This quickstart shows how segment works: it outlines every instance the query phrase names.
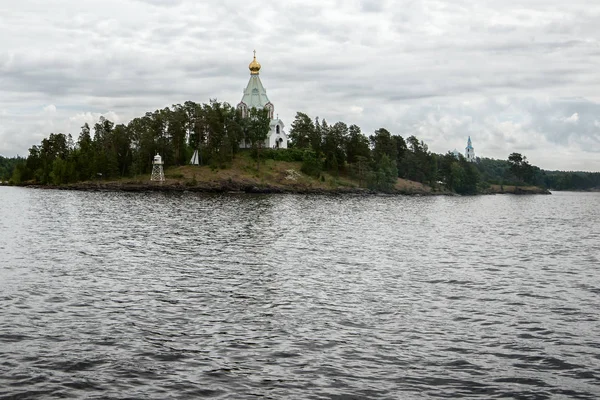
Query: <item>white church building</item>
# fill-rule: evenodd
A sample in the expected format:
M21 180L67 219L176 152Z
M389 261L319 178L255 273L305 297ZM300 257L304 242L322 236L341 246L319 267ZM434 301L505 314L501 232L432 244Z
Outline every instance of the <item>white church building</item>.
M470 136L468 138L467 145L465 149L465 153L464 156L467 161L471 162L475 162L476 160L474 149ZM456 148L450 152L458 159L460 155L460 154Z
M250 74L250 79L244 91L243 96L236 108L241 111L243 117L247 116L250 109L254 107L258 109L265 109L269 110L269 116L271 120L269 133L263 145L266 148L287 148L288 141L288 137L284 130L284 123L277 117L274 118L274 106L267 96L266 91L260 79L259 74L261 66L256 59L256 51L254 51L254 60L249 64ZM239 146L243 148L251 148L251 143L245 139Z
M475 156L474 148L473 148L470 136L468 138L467 145L465 149L465 156L466 160L470 162L474 162L476 161Z

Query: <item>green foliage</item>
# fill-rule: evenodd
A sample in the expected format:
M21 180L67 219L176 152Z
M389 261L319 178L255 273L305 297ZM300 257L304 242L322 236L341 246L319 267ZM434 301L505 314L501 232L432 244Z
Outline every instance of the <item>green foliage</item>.
M450 152L442 156L436 156L436 160L439 167L438 172L438 177L444 185L447 190L453 191L459 194L477 194L481 179L480 174L474 162L469 162L461 155L457 158Z
M297 162L303 161L304 159L305 150L294 148L290 148L286 149L264 149L261 153L261 157L265 159L270 159L278 161ZM252 157L256 159L256 153L252 153Z
M357 156L355 162L350 165L350 173L351 177L358 180L360 187L364 187L371 172L369 160L367 157Z
M9 184L13 185L17 185L21 184L24 180L23 178L26 170L26 167L24 162L20 162L22 163L17 164L14 169L12 174L9 180Z
M390 158L387 154L383 154L376 164L374 169L368 176L368 185L369 189L384 192L392 192L398 179L398 173L395 161Z
M342 122L338 122L330 127L322 128L323 142L321 147L325 157L324 168L333 172L335 177L339 172L340 165L344 165L346 161L345 143L348 139L349 130L346 124Z
M247 117L242 119L241 124L241 128L244 133L245 140L250 142L257 162L257 172L260 170L260 153L266 139L267 139L270 128L270 112L268 108L258 109L254 107L250 109Z
M304 153L303 159L301 167L301 171L307 175L315 177L319 177L322 171L322 163L315 152L307 149Z
M23 165L25 161L23 158L19 157L10 158L6 158L0 155L0 181L8 181L13 178L14 172L18 165Z
M487 158L478 158L478 160L475 164L480 173L482 180L494 184L499 184L508 183L512 180L510 170L510 165L507 160L499 160Z
M532 165L528 162L526 157L523 156L519 153L511 153L508 158L509 169L512 174L519 180L526 183L533 183L534 177L534 169Z
M428 151L428 147L423 141L419 141L414 135L407 138L405 144L398 140L396 142L396 150L399 154L398 163L399 175L403 178L419 182L433 184L437 181L438 168L436 158Z
M345 143L346 158L348 163L353 164L357 163L360 159L365 160L369 160L371 156L371 151L369 145L369 139L363 134L361 132L360 128L356 125L351 125L348 129L348 137Z
M249 110L248 117L243 120L243 129L245 134L245 138L251 143L253 149L260 148L263 142L267 139L270 127L270 123L269 110L265 108L263 109L258 109L254 107Z
M292 148L305 149L309 148L311 143L311 139L315 134L315 125L310 117L306 113L297 112L296 116L293 122L292 122L289 136L290 140L290 147Z
M480 181L480 176L478 171L472 162L465 161L461 160L460 165L463 171L463 175L460 184L455 187L455 191L460 194L476 194L478 190L478 186Z
M108 179L149 173L152 166L152 159L157 153L162 156L166 167L186 164L194 149L199 149L203 162L225 167L238 151L243 132L244 121L236 110L228 104L211 100L209 104L198 104L191 102L147 113L143 116L134 119L126 125L116 125L102 116L92 129L87 123L82 128L78 139L75 143L70 135L52 133L38 145L31 146L25 165L15 173L11 171L13 181L32 181L43 184L60 184L84 180L97 179L98 175ZM264 136L265 117L261 121ZM268 132L268 117L266 123Z
M542 171L541 177L545 185L550 188L556 190L574 190L581 191L596 190L600 189L600 172L584 172L578 171L574 172L552 171Z
M372 149L372 158L375 166L378 164L384 155L388 157L389 160L396 160L398 155L395 141L389 131L383 128L379 128L381 129L376 130L374 134L369 137L371 143Z
M424 142L413 135L403 138L381 127L368 137L363 134L358 126L340 122L330 125L326 122L299 112L291 124L289 149L262 149L270 128L270 111L263 109L250 109L246 116L226 103L210 100L209 104L198 104L190 101L154 111L132 120L126 125L117 125L102 117L91 127L85 123L76 142L70 135L52 133L39 144L32 146L26 159L8 159L0 157L0 180L10 180L17 184L28 181L56 185L99 178L108 179L151 173L153 155L160 154L167 167L187 164L194 150L199 150L201 164L210 165L214 170L227 167L238 152L242 141L252 145L258 170L261 159L302 163L301 171L318 179L327 170L334 178L346 174L358 180L359 186L381 191L392 191L399 177L436 186L440 184L447 189L462 194L476 193L489 182L504 184L512 183L546 185L551 188L583 190L600 187L600 174L553 172L543 171L532 165L518 153L511 154L507 160L478 159L478 163L469 163L461 156L432 154Z

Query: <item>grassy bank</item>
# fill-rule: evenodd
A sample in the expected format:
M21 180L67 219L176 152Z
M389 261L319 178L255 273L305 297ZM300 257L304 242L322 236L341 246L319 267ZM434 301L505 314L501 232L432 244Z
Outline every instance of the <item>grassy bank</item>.
M337 176L324 171L317 177L310 176L301 172L301 162L279 161L270 159L262 160L259 165L251 156L249 152L242 152L230 163L219 168L208 166L197 166L191 165L166 168L164 182L150 182L150 174L115 180L96 180L63 185L58 188L80 190L167 191L226 192L275 193L372 193L365 187L365 183L351 177L349 173L341 173ZM434 190L427 185L399 178L394 186L393 193L415 195L449 194L448 192Z
M263 193L372 193L366 186L366 182L361 181L346 171L336 175L323 171L319 176L311 176L301 172L302 161L285 161L269 159L262 159L259 165L249 152L240 152L231 163L219 167L186 165L165 169L165 182L152 182L148 174L114 180L95 180L55 186L38 186L25 183L21 186L30 186L78 190L158 191L230 192ZM423 195L452 195L453 193L441 188L434 188L418 182L398 178L392 190L392 194ZM482 194L548 194L547 190L533 186L490 185Z

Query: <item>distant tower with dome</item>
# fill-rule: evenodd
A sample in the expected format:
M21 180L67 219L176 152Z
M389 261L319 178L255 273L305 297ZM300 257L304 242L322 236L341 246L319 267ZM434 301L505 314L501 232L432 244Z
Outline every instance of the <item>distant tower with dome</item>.
M269 148L287 148L288 137L284 130L284 125L278 116L274 117L274 106L267 96L266 91L259 77L259 72L261 68L260 64L256 59L256 51L254 51L254 56L253 61L249 64L250 78L237 109L241 111L243 117L248 116L249 110L254 107L258 109L268 109L270 121L270 130L263 146ZM245 140L240 145L244 148L248 148L252 145Z
M474 162L476 161L475 157L474 148L473 148L470 136L468 138L467 145L465 149L465 156L466 160L470 162Z

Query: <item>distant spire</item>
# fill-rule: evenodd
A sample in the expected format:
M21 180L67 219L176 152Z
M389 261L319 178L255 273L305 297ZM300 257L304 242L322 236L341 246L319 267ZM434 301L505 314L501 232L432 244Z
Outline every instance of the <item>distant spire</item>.
M474 150L470 136L468 138L467 146L465 149L465 158L468 160L466 161L474 162L475 160L475 155Z

